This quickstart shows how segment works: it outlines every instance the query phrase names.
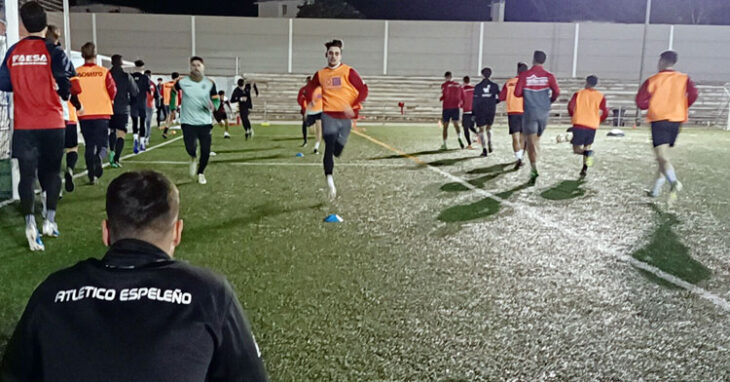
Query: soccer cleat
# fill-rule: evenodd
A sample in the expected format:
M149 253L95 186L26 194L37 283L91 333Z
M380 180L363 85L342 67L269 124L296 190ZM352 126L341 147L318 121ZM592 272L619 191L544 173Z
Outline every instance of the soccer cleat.
M448 150L447 147L446 143L444 143L440 148L440 150L444 151Z
M587 168L588 166L584 164L579 174L581 178L585 177L587 174Z
M681 192L683 188L682 184L678 181L675 181L671 186L671 187L667 203L670 208L674 205L678 198L678 192Z
M300 147L305 147L306 146L308 142L305 140Z
M319 152L319 151L316 147L313 151L314 154L318 154Z
M217 156L217 153L213 151L212 150L209 154L209 156Z
M110 150L109 152L108 150L108 160L110 164L110 165L114 163L114 152Z
M166 140L167 138L168 140L168 137L166 133L163 133L162 136L162 138Z
M75 186L73 178L73 169L69 168L67 168L65 174L64 173L65 181L65 188L67 192L73 192L75 188Z
M202 185L208 184L204 174L198 174L198 183Z
M514 170L517 170L521 168L523 164L523 163L522 159L517 159L515 163Z
M231 138L229 133L228 132L224 132L224 134L223 138L225 139L229 139Z
M142 152L146 151L146 146L145 139L141 139L139 143L139 151Z
M121 168L122 166L120 162L114 161L116 162L112 162L111 165L112 168Z
M458 138L458 142L460 146L461 149L464 149L465 147L465 146L461 138Z
M196 158L192 158L190 159L189 170L189 174L191 178L195 178L197 171L197 160Z
M34 225L30 226L27 226L25 231L29 246L30 250L34 252L37 251L44 251L45 247L42 241L40 233Z
M49 221L50 220L44 220L42 228L42 231L44 236L53 237L57 237L60 235L58 229L57 223Z
M539 176L538 170L534 169L531 172L529 182L532 186L533 185L535 184L537 179Z
M133 145L133 152L134 154L138 154L140 150L139 149L139 142L136 140L134 140Z
M94 177L98 179L103 175L103 167L100 161L95 169L94 173Z
M486 147L485 149L483 149L481 154L479 155L482 157L487 157L488 155Z

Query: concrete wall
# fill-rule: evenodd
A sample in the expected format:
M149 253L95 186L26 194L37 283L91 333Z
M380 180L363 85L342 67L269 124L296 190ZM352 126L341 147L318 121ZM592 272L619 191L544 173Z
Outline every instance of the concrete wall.
M209 73L215 75L235 75L238 56L238 72L286 73L291 68L292 73L311 73L325 64L323 43L333 38L344 39L344 61L366 75L382 75L386 69L389 75L418 75L439 76L448 69L458 76L478 73L480 28L483 24L482 65L491 67L497 76L505 77L514 74L517 61L530 62L533 49L542 49L548 53L547 68L561 77L572 77L576 23L519 23L345 20L291 19L291 38L290 42L290 19L194 16L195 53L205 58ZM193 17L174 15L96 14L96 32L99 52L105 54L121 53L128 60L143 58L154 72L187 71L189 57L193 49ZM670 46L670 34L673 28L673 46L680 54L678 69L689 72L696 80L730 82L730 66L725 64L730 53L725 47L730 43L730 26L686 26L651 25L648 31L645 65L645 77L655 70L658 54ZM575 72L579 78L592 73L602 77L638 81L643 31L643 24L580 23ZM78 50L83 43L92 39L92 14L75 13L71 15L72 48ZM56 13L50 19L61 20Z

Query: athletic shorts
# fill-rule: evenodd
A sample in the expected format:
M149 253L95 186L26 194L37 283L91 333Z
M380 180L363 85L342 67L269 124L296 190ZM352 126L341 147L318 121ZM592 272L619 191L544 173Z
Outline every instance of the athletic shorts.
M493 125L493 124L495 117L495 113L493 112L479 112L474 115L475 121L477 126L480 127L489 125L489 126Z
M460 119L460 109L458 108L454 108L450 109L443 109L442 116L442 120L444 123L448 123L449 121L453 121L458 122Z
M473 114L470 112L464 112L462 116L463 122L463 126L465 131L468 130L474 130L474 122L475 122Z
M571 131L573 135L571 142L571 144L575 146L592 145L594 141L596 133L596 130L587 128L572 127Z
M222 122L228 119L227 113L225 111L221 112L216 111L216 112L213 113L213 115L215 119L218 123Z
M65 141L64 148L70 149L78 146L78 138L77 123L67 124L65 130Z
M321 112L319 113L306 115L306 121L305 123L307 127L314 125L318 120L322 120L322 114Z
M522 114L515 114L511 115L508 115L509 134L520 133L522 132Z
M667 144L671 147L674 147L678 134L679 134L681 122L672 122L664 120L665 121L658 121L652 122L651 127L653 146L654 147Z
M528 135L537 134L539 138L543 133L546 127L548 119L548 114L538 116L534 116L526 114L523 114L522 119L522 134Z
M127 127L129 116L128 114L116 114L112 115L109 121L109 128L112 129L122 131L126 133L127 131Z

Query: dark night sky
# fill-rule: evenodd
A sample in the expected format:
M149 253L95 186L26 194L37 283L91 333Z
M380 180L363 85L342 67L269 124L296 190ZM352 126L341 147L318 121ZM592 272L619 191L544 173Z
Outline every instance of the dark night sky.
M506 21L605 21L643 23L645 0L506 0ZM364 14L367 18L376 19L467 20L489 20L489 0L347 0ZM163 13L242 16L257 16L255 0L107 0L99 2L137 7L152 13ZM671 23L730 24L730 0L653 0L652 23Z

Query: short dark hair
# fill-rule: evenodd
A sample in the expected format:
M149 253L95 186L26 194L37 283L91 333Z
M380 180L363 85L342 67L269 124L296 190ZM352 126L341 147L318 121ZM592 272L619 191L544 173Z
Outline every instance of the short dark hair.
M484 77L485 78L490 78L492 74L492 69L488 67L486 67L481 70L482 77L483 75Z
M598 77L594 75L591 75L586 78L586 83L591 87L595 87L598 83Z
M106 210L110 235L114 241L125 238L138 238L148 233L157 234L163 234L170 229L177 219L179 210L179 194L175 185L161 173L149 170L143 170L124 173L113 180L107 188L106 201Z
M244 81L245 83L244 79L238 79L237 82L237 86L244 86Z
M451 77L452 75L453 74L449 71L447 71L444 73L444 77Z
M121 66L123 63L123 59L121 55L119 54L115 54L111 56L111 62L112 66Z
M90 59L96 57L97 53L95 44L92 42L86 42L81 48L81 53L83 58L86 59Z
M673 65L677 63L678 59L678 53L672 50L668 50L663 52L660 55L660 60L669 65Z
M190 62L191 64L195 61L200 61L200 63L204 64L204 59L198 56L194 56L190 58Z
M307 83L308 82L312 80L312 76L307 76L306 79Z
M533 61L538 64L544 64L546 61L547 56L545 52L540 50L535 50L533 56Z
M337 39L334 39L330 41L325 43L325 46L328 52L331 47L336 47L340 48L341 51L343 47L343 43L342 41Z
M152 74L151 70L147 69L149 70L145 70L144 73L144 74L149 76L150 75Z
M522 62L520 62L517 64L517 68L518 74L528 70L528 65Z
M35 33L40 32L47 27L47 16L45 11L39 3L34 1L29 1L20 8L20 16L23 24L29 33Z
M163 78L159 77L158 76L157 81L163 81Z
M468 76L464 76L463 78L463 82L466 83L470 83L470 77Z
M145 64L143 60L139 59L134 62L135 67L144 67Z
M218 90L218 95L224 95L225 93L225 91L224 90L220 90L219 92Z
M171 77L173 79L175 79L181 76L180 75L178 72L172 72Z

